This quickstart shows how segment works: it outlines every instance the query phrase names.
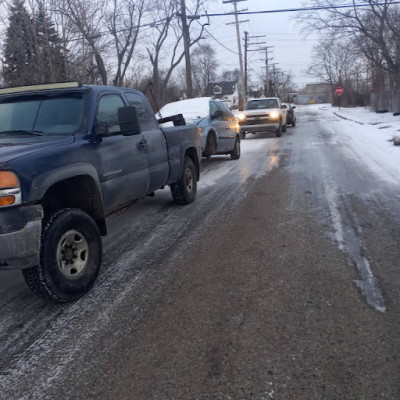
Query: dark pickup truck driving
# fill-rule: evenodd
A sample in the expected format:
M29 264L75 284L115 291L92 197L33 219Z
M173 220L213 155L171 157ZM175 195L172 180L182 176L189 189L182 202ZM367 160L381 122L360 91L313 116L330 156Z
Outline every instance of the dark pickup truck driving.
M87 86L76 83L65 83L6 89L0 89L0 269L21 269L26 282L33 292L42 297L59 301L74 300L84 295L94 284L101 265L102 253L101 235L107 234L106 215L169 184L175 204L188 204L194 200L200 175L201 137L198 127L180 126L160 129L149 104L143 94L137 90L103 86Z

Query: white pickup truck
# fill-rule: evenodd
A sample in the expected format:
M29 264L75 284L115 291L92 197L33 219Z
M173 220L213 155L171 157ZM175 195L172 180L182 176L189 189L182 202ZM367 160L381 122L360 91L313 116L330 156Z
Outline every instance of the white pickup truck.
M282 132L286 132L286 122L287 118L285 110L282 109L280 100L276 97L270 97L264 98L251 99L247 102L243 111L239 115L240 134L244 140L246 133L253 133L264 131L274 131L277 137L281 136Z

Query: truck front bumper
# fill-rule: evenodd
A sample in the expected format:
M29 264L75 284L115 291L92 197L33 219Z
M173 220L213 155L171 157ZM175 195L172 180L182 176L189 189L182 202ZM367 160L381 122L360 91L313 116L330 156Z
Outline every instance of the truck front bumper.
M241 133L246 132L254 132L271 131L275 131L279 129L279 125L280 125L279 121L275 121L277 122L273 122L261 124L251 124L245 125L247 124L240 125L240 131Z
M43 209L40 205L11 207L0 210L0 270L9 269L22 269L34 266L39 264Z

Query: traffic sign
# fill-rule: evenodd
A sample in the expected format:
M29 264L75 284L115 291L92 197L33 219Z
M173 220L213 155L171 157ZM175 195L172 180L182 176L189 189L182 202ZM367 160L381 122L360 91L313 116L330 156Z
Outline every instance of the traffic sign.
M341 87L337 87L336 90L336 95L341 96L343 93L343 88Z

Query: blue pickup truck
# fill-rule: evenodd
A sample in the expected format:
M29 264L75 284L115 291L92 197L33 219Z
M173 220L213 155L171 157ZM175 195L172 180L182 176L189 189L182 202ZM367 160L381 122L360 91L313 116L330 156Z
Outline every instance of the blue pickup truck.
M117 210L169 184L175 204L188 204L194 200L200 175L201 145L201 133L197 127L181 126L177 117L171 117L177 122L174 127L161 129L145 96L137 90L104 86L88 86L75 82L0 89L0 269L21 269L26 283L36 295L57 301L70 301L80 298L93 286L101 266L102 254L101 236L107 235L106 217Z

